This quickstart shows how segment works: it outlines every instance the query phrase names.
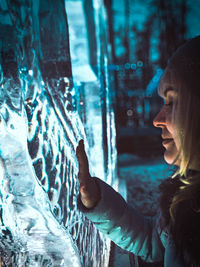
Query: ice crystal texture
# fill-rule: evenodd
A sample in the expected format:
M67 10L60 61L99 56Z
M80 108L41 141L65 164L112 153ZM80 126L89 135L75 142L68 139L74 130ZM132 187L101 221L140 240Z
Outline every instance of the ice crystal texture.
M91 173L113 184L115 171L116 154L115 145L114 117L110 102L110 98L108 90L106 67L106 51L99 51L106 48L106 41L99 38L103 35L98 30L102 22L97 19L103 12L101 5L95 8L95 16L94 25L96 29L97 55L104 60L97 64L103 76L99 76L99 70L95 73L90 66L89 59L82 68L88 77L83 79L83 75L78 75L77 67L70 51L67 15L71 11L64 1L41 0L37 1L31 0L24 1L2 0L0 4L1 23L0 28L1 50L0 89L0 255L3 266L107 266L110 244L77 209L77 200L79 189L79 185L77 177L78 167L75 152L79 140L84 138L89 159L91 163ZM89 14L83 10L82 15L89 19ZM82 5L82 1L74 1ZM85 42L89 42L85 35Z

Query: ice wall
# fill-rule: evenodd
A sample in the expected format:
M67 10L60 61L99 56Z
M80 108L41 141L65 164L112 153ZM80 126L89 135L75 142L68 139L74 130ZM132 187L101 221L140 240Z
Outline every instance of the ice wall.
M0 203L1 207L0 250L2 265L25 266L108 266L110 244L77 209L78 182L77 177L78 170L75 151L78 142L82 137L85 141L91 167L92 174L102 178L117 188L116 171L116 158L114 117L110 92L109 76L107 70L108 59L106 30L106 15L102 1L84 1L18 0L1 0L0 5L1 74L0 85L0 156L1 160L0 175ZM74 16L79 16L82 21L82 34L76 32L80 26ZM73 4L79 7L73 10ZM69 39L68 24L70 33Z

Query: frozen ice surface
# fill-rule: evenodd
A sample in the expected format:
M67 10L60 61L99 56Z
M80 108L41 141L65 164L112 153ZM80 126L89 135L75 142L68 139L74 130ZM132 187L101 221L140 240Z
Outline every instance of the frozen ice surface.
M7 245L4 239L4 244L0 244L1 250L6 248L5 254L18 253L18 256L12 264L16 266L23 266L22 261L29 266L48 266L63 266L81 266L78 250L75 246L69 233L63 226L59 224L52 212L50 204L46 193L39 182L35 174L27 148L27 123L25 115L22 109L21 114L17 113L12 110L5 104L1 109L0 113L1 117L0 124L0 146L1 168L0 185L1 183L1 196L2 218L4 227L1 227L1 235L3 235L3 230L7 230L11 233L13 243L11 248L9 238ZM7 116L5 120L5 113Z
M94 15L93 22L90 13L86 14L85 7L81 9L83 1L75 1L78 7L73 10L74 3L70 1L51 1L47 0L33 1L8 1L0 1L0 15L4 18L1 26L7 37L1 39L4 58L0 75L0 95L1 117L0 130L2 134L0 138L1 162L0 199L1 205L0 222L0 254L3 264L14 266L79 266L80 262L79 257L83 266L107 266L109 259L110 243L77 208L77 197L79 192L78 173L78 167L75 152L79 140L84 139L88 156L92 166L91 170L92 174L102 178L112 184L116 177L116 159L114 114L111 107L111 98L109 94L109 78L106 70L108 62L107 53L106 24L103 0L93 1L100 4L93 9ZM94 27L90 36L94 37L92 44L96 43L98 48L89 49L88 34L87 30L92 23ZM96 73L90 61L88 50L94 52ZM71 37L75 36L69 51L68 18ZM65 10L65 2L71 3L72 8L67 6ZM87 1L83 2L87 5L93 6ZM5 14L9 16L10 22L6 19ZM72 80L73 73L73 83L79 88L73 87Z
M66 10L68 15L69 29L69 36L70 46L72 65L72 69L73 77L76 82L93 82L97 81L97 78L91 67L89 63L89 57L88 44L87 31L83 6L83 1L65 1Z

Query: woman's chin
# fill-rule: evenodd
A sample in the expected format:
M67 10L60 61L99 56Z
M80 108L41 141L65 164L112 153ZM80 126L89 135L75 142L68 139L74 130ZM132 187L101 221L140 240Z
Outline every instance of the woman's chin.
M177 158L177 153L168 153L170 152L166 150L164 153L164 159L166 162L166 163L170 165L174 165L179 166L179 160Z
M167 164L172 165L173 164L173 160L169 157L164 155L164 159Z

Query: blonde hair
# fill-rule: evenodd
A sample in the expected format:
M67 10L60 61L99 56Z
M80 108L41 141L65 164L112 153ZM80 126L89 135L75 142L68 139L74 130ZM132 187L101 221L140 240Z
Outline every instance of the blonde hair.
M170 207L170 216L174 220L177 207L183 201L187 200L192 202L191 208L200 213L200 203L197 201L200 194L200 172L191 175L188 171L193 169L200 171L200 52L200 36L189 41L178 50L169 62L168 66L171 81L176 87L178 95L178 100L173 111L173 119L178 127L178 131L177 135L180 146L178 154L180 161L179 167L172 178L179 176L183 184L177 194L175 194Z

